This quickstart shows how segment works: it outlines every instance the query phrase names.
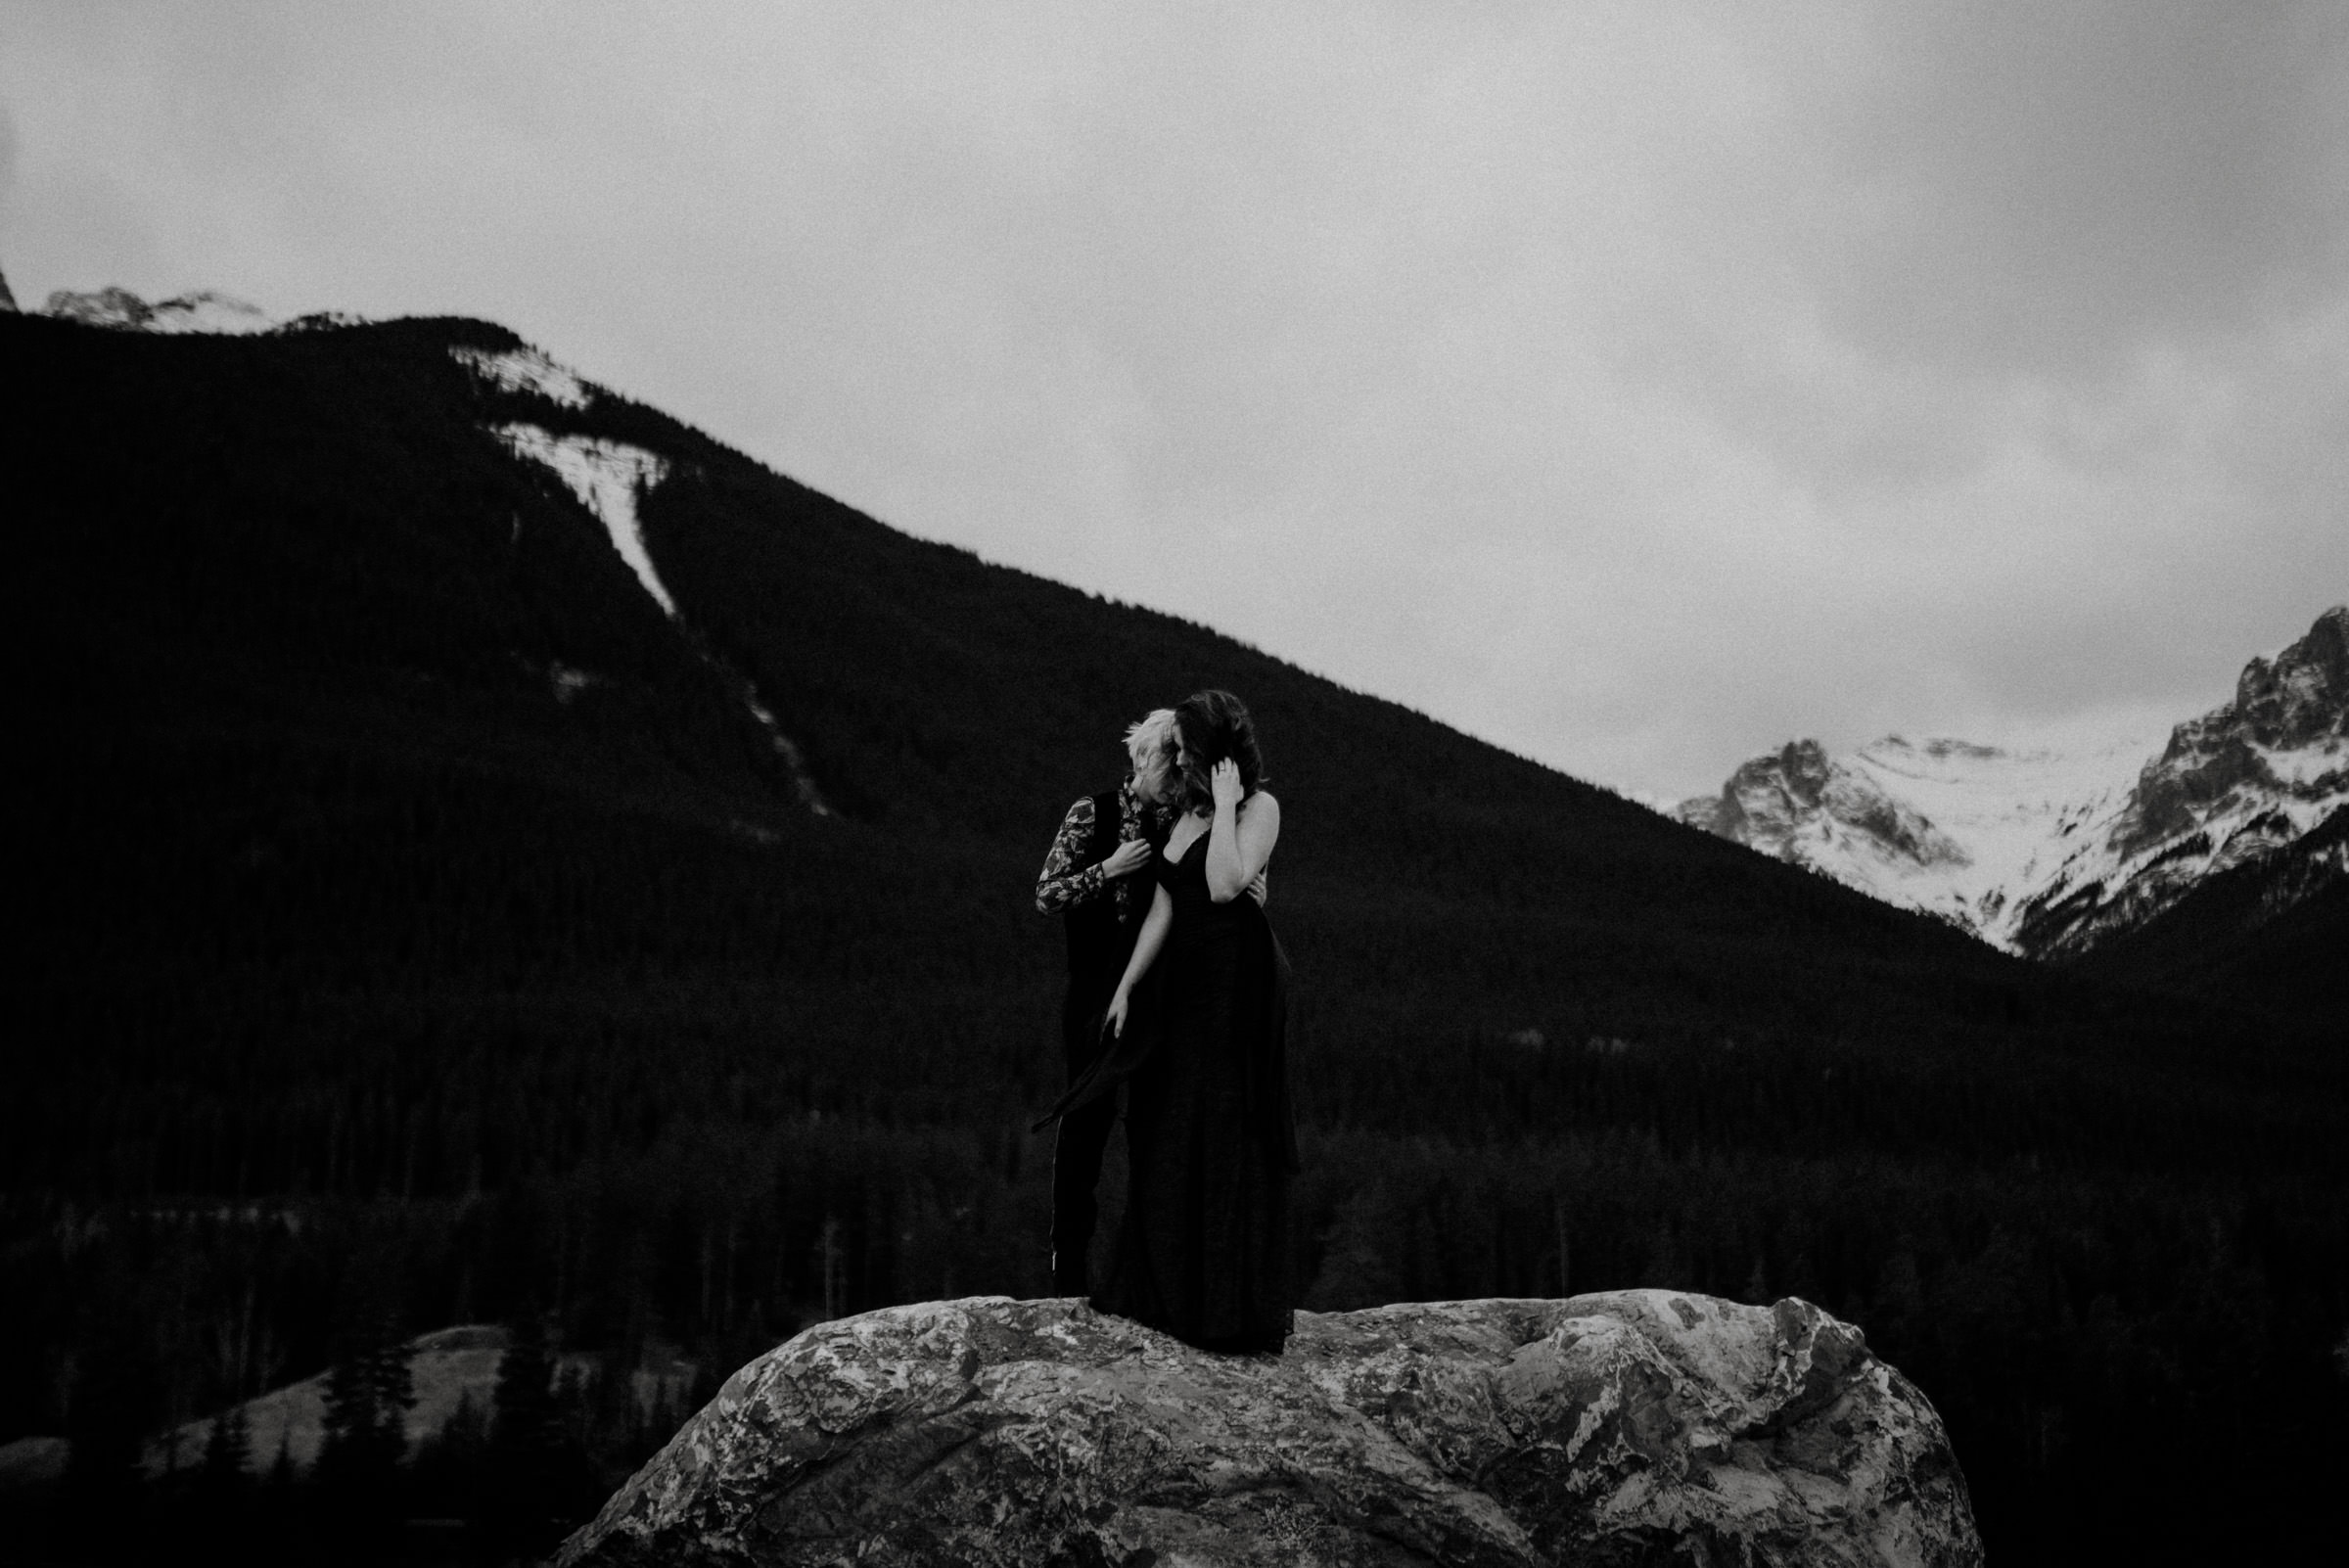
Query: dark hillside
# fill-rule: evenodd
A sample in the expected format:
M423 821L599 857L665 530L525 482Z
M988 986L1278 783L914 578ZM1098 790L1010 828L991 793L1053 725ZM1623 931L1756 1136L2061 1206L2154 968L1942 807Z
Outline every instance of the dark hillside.
M2083 973L2115 983L2226 999L2235 1005L2304 1017L2321 1030L2329 1029L2336 1047L2349 1046L2349 879L2339 866L2349 841L2349 810L2337 811L2291 847L2289 853L2248 863L2212 878L2151 923L2091 952L2079 965Z
M0 1437L70 1429L94 1453L399 1329L547 1312L568 1343L625 1370L655 1343L679 1343L720 1371L811 1315L952 1293L1042 1290L1043 1146L1024 1125L1053 1091L1059 933L1027 899L1066 803L1116 778L1124 722L1203 683L1231 686L1258 712L1286 818L1271 909L1300 973L1297 1071L1311 1126L1298 1264L1315 1306L1642 1284L1813 1298L1856 1319L1949 1415L2001 1558L2139 1531L2187 1459L2153 1435L2186 1419L2227 1434L2191 1455L2263 1487L2339 1462L2344 1397L2328 1356L2349 1321L2345 1063L2321 1020L2137 990L2135 976L2045 971L1193 626L905 537L644 407L606 397L581 410L481 383L447 350L516 345L483 323L416 321L249 338L151 338L2 317L0 354L35 398L7 433L18 592L37 654L27 753L37 930L0 1129L0 1241L23 1287L0 1297ZM644 446L669 465L640 502L651 554L681 614L666 619L570 490L484 429L510 420ZM612 1472L658 1437L606 1414L575 1424L582 1459ZM744 702L753 685L837 815L817 817Z

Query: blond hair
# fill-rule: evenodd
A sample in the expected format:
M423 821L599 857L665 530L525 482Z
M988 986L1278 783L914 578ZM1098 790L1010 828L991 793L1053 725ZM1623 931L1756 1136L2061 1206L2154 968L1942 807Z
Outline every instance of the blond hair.
M1126 734L1126 744L1135 772L1147 771L1155 760L1174 751L1176 715L1171 708L1153 711L1129 726Z

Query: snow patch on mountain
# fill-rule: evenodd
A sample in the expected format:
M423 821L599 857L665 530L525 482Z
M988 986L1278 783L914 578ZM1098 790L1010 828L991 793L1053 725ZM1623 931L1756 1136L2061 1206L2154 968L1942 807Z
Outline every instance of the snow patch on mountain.
M1719 796L1681 802L1679 819L1828 875L1885 900L1941 915L2001 946L2041 956L2069 955L2153 917L2214 872L2281 853L2349 803L2349 606L2324 614L2302 641L2245 667L2234 701L2176 727L2157 756L2152 735L2120 735L2085 745L2005 749L1954 739L1883 738L1847 756L1830 757L1816 741L1800 741L1739 766Z
M115 286L87 293L60 290L50 294L41 313L101 328L169 335L194 334L252 334L273 330L279 323L254 304L215 291L198 291L151 304L132 292Z
M1850 761L1886 795L1901 801L1959 852L1942 864L1905 864L1893 899L1935 911L2003 943L2010 938L2022 891L2036 888L2053 871L2064 847L2114 814L2144 753L2143 737L2119 738L2078 750L2000 748L1941 737L1913 744L1895 735L1864 747Z
M533 347L495 351L462 346L450 347L450 355L482 379L509 392L533 393L572 409L586 409L594 397L594 390L578 376Z
M660 483L669 471L665 459L642 448L603 438L571 435L555 436L539 426L517 423L494 427L492 432L518 455L552 469L606 528L616 549L662 610L672 619L677 615L675 602L662 583L645 544L636 506L640 491Z
M813 815L827 817L836 814L822 797L808 768L804 752L781 727L775 715L760 698L755 686L745 676L743 697L747 710L765 734L773 751L785 765L793 780L799 804Z
M600 682L603 678L592 671L572 667L556 661L549 664L546 669L550 690L559 705L568 706L581 694Z
M725 662L682 623L674 600L661 580L646 547L637 511L638 495L669 475L668 462L651 451L610 439L573 435L557 436L534 424L515 423L491 427L491 432L519 456L551 468L606 528L615 547L652 597L686 635L701 658L726 681L790 776L799 804L816 817L836 814L820 793L802 747L786 733L750 677ZM557 701L568 705L598 677L558 665L549 668Z

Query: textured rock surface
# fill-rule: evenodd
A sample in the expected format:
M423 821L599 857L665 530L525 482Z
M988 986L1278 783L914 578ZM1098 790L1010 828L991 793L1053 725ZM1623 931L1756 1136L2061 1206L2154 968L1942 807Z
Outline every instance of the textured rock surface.
M1305 1314L1280 1358L1211 1356L1072 1301L985 1298L884 1310L815 1327L747 1366L562 1549L561 1565L918 1563L1076 1565L1712 1563L1975 1565L1982 1558L1962 1479L1937 1417L1917 1390L1868 1352L1858 1330L1796 1299L1764 1309L1659 1290L1543 1300L1405 1305L1343 1314Z

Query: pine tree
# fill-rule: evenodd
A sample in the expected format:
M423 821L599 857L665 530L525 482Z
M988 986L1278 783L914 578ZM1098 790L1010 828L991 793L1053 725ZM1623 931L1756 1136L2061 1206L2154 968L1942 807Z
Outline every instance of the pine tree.
M249 1528L255 1495L251 1472L252 1444L247 1409L240 1404L213 1417L196 1480L196 1506L189 1522L209 1537L207 1546L216 1552Z
M251 1479L252 1446L248 1412L243 1405L237 1405L215 1417L210 1427L200 1478L206 1491L216 1496L242 1495Z
M79 1358L67 1413L68 1434L72 1444L67 1476L68 1487L109 1528L119 1526L123 1507L138 1497L141 1435L155 1403L154 1382L138 1342L117 1314L102 1323L92 1338L92 1348Z
M493 1395L494 1422L491 1430L489 1476L481 1522L499 1545L530 1551L547 1544L547 1526L556 1506L561 1437L553 1382L554 1369L543 1320L534 1313L524 1313L508 1325L509 1343L501 1358Z
M370 1353L354 1343L347 1345L329 1369L326 1383L321 1451L317 1465L318 1480L329 1487L345 1488L364 1484L374 1464L379 1418Z
M272 1497L282 1505L283 1499L290 1495L297 1481L297 1467L291 1453L291 1422L281 1426L281 1440L267 1478Z
M501 1449L517 1453L544 1449L553 1435L555 1405L553 1393L554 1368L548 1348L544 1325L535 1314L524 1314L508 1326L509 1343L500 1360L493 1395L494 1418L492 1442Z
M420 1512L441 1517L472 1518L479 1514L489 1456L489 1416L469 1389L461 1394L455 1410L438 1432L423 1439L411 1466L412 1499Z
M406 1455L405 1414L417 1404L411 1369L411 1353L405 1344L385 1344L367 1356L365 1369L374 1407L376 1447L382 1456L393 1465Z
M330 1369L327 1382L324 1438L317 1473L337 1521L354 1542L380 1538L382 1526L396 1507L405 1444L403 1416L414 1401L406 1348L353 1336Z

